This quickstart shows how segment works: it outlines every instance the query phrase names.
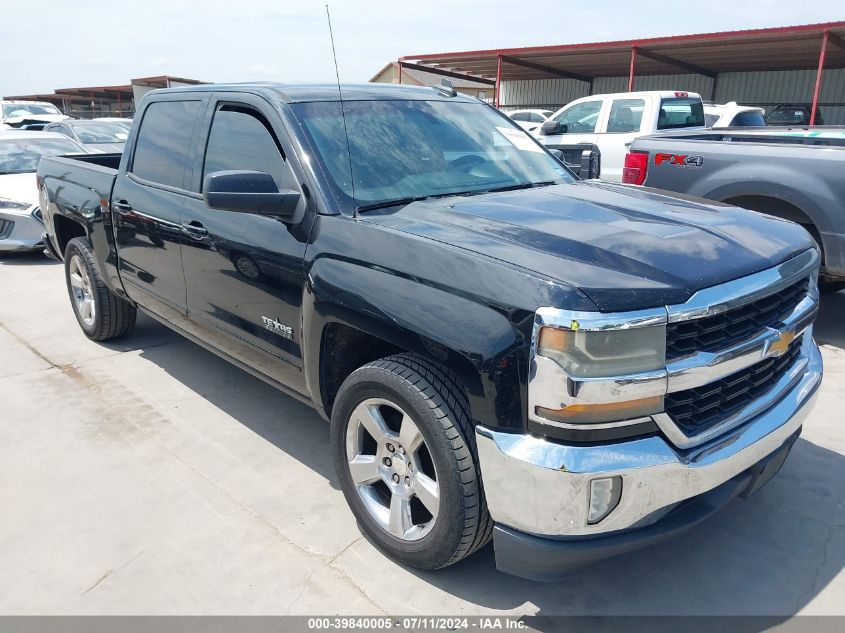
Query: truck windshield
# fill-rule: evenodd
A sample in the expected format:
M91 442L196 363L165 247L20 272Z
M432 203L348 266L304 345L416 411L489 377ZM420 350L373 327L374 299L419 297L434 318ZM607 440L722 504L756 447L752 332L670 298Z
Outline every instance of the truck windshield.
M95 122L85 122L74 125L74 129L79 140L85 144L94 144L125 143L128 137L128 133L126 127L118 123L102 122Z
M532 138L508 119L482 103L411 100L385 100L381 101L347 101L343 103L349 139L348 154L340 102L315 102L292 104L292 110L302 125L335 193L346 208L353 205L360 210L405 203L422 198L512 189L573 181L573 177Z
M3 113L6 117L13 118L37 115L60 115L61 113L56 107L50 104L28 103L8 103L2 105Z
M45 155L59 155L79 153L84 152L72 139L51 138L45 139L30 138L20 138L4 139L0 138L0 174L36 172L40 158ZM34 136L40 133L33 133Z

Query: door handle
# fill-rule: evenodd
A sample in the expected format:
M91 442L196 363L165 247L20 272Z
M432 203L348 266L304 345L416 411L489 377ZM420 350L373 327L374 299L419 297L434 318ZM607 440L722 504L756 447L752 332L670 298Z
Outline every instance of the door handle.
M200 222L196 221L192 221L187 223L183 223L182 226L183 231L191 237L194 238L200 238L208 235L208 231Z
M132 207L129 203L124 200L120 200L112 203L112 207L120 213L124 214L128 213L132 211Z

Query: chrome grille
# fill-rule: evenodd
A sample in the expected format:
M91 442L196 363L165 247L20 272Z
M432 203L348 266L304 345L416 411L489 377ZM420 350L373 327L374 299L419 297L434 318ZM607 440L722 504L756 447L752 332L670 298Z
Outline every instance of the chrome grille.
M786 316L791 313L808 292L808 280L804 279L775 293L717 315L693 320L670 323L667 328L667 362L698 352L715 352L740 342L759 332L765 327L774 327Z
M665 398L665 411L679 428L688 436L693 436L729 417L753 401L767 394L787 372L799 356L803 336L793 341L786 353L781 356L766 359L721 379L700 387L668 394Z

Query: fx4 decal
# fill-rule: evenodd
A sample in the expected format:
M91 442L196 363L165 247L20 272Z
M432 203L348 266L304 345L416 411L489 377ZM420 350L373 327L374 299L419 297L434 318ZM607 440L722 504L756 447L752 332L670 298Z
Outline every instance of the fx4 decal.
M701 167L703 164L703 156L670 154L662 153L657 153L655 156L655 164L659 165L663 163L667 163L683 167Z

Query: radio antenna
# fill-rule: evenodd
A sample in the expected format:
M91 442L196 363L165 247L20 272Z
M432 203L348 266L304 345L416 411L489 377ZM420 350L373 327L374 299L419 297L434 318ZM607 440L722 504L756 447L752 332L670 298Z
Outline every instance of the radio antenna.
M357 216L357 201L354 190L354 178L350 144L348 130L345 115L345 111L340 80L334 40L330 14L329 5L325 4L330 37L334 63L343 124L346 141L347 153L350 172L350 180L353 203L353 218Z

